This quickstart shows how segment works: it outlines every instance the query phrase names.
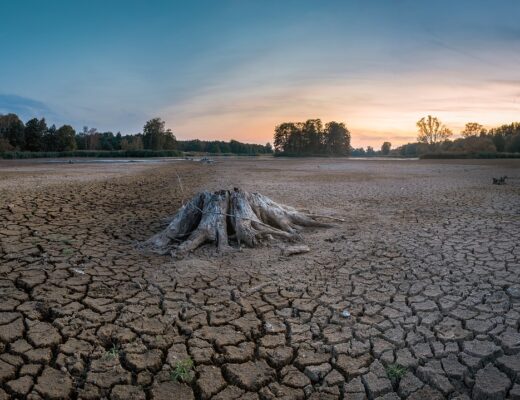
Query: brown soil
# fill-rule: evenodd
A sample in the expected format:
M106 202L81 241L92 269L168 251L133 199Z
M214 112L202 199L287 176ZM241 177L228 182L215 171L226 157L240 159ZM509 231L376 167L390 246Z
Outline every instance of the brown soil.
M286 160L226 158L210 166L191 162L97 165L0 161L0 398L222 399L457 398L502 398L519 396L520 356L520 163L516 161L356 161L325 159ZM218 254L208 245L179 261L169 257L140 253L134 246L162 229L181 203L199 190L231 189L236 186L264 194L281 203L346 219L331 229L306 229L302 235L311 252L289 257L283 256L283 245ZM179 362L191 358L195 367L184 383L172 374ZM505 186L491 186L491 178L504 175L511 177ZM396 378L394 363L404 367Z

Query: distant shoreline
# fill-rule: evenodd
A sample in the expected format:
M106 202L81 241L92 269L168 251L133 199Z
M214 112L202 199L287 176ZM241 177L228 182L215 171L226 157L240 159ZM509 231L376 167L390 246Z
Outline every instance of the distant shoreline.
M416 156L396 155L369 155L355 156L349 155L315 154L253 153L249 154L241 153L221 153L199 152L184 152L176 150L136 150L102 151L76 150L74 151L52 152L32 152L18 151L0 152L0 159L24 159L67 158L102 158L106 159L115 158L175 158L212 157L265 157L288 158L338 158L368 160L407 160L430 159L516 159L520 158L520 153L490 153L486 152L472 153L428 153Z

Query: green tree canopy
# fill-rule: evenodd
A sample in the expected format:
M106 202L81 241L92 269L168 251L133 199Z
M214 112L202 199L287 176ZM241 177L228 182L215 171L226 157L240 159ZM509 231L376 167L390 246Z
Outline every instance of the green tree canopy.
M69 125L64 125L57 129L55 134L56 146L56 151L68 151L75 150L76 148L75 134L75 130Z
M13 147L20 150L23 150L25 146L25 134L24 136L25 127L23 123L17 115L11 113L4 115L0 115L0 138L4 139Z
M33 118L26 123L24 132L25 138L25 150L30 151L41 151L43 144L43 138L47 131L47 125L44 118L38 120L37 118Z
M171 130L165 128L165 123L162 119L158 118L154 118L145 123L143 130L143 144L145 149L158 150L172 150L176 148L176 139Z
M333 121L326 124L324 129L321 119L311 119L304 122L285 122L280 124L275 127L274 140L274 147L277 153L300 154L326 154L345 155L349 153L350 149L350 133L344 123L340 123Z

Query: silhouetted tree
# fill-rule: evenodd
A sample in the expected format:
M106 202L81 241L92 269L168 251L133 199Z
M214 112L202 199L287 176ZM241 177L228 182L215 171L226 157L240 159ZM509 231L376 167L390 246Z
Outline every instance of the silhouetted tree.
M302 147L308 152L317 154L322 152L323 148L322 144L323 142L323 125L321 119L308 119L303 125L303 132L302 130L303 140Z
M391 147L391 143L386 141L382 144L381 149L381 154L384 155L388 155L390 152Z
M449 138L452 134L452 132L438 120L438 118L429 115L420 119L416 124L419 130L419 133L417 138L418 142L427 143L425 144L434 145Z
M326 124L324 130L321 119L311 119L304 122L286 122L276 126L274 136L274 143L275 151L279 153L296 154L325 154L348 155L350 148L350 133L343 123L338 123L333 121Z
M170 129L165 129L165 122L159 118L155 118L148 121L145 125L143 129L143 144L145 149L158 150L170 150L175 149L176 145L176 139Z
M76 148L75 134L75 130L69 125L64 125L57 129L55 134L56 140L56 151L68 151L75 150Z
M350 151L350 155L354 157L362 157L366 156L366 152L364 148L360 147L361 148L352 148Z
M497 151L499 152L503 152L505 149L506 143L505 139L503 135L499 133L492 135L492 140L494 144Z
M367 156L372 156L376 155L376 153L372 146L367 146L366 153Z
M326 148L326 152L329 154L344 155L348 155L350 150L350 141L351 137L349 132L344 123L340 123L332 121L325 125L324 140Z
M471 137L474 136L480 136L485 135L487 131L484 128L481 124L474 122L467 122L465 126L464 130L461 131L461 135L465 138Z
M0 137L5 139L12 147L21 150L23 150L25 146L25 141L24 132L25 128L23 123L16 114L11 113L6 115L0 115Z
M24 150L31 151L41 151L43 148L43 138L47 131L47 125L45 119L43 118L39 120L37 118L33 118L26 123L24 131L25 137L25 146Z
M43 150L46 151L59 151L58 148L57 130L55 125L54 124L48 128L43 137Z

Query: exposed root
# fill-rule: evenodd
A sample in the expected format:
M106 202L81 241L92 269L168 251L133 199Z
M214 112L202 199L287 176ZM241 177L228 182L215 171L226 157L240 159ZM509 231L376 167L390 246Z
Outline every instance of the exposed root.
M342 220L332 217L316 215L305 212L299 211L294 208L276 203L267 197L257 193L250 193L236 188L232 191L223 190L212 193L208 192L199 193L183 206L179 210L165 230L155 235L145 242L143 247L161 254L172 252L172 255L181 256L206 243L214 243L219 251L225 251L231 248L230 242L236 242L240 246L256 247L270 240L274 237L286 241L296 241L300 239L299 231L300 227L329 227L330 225L316 220L320 218Z

